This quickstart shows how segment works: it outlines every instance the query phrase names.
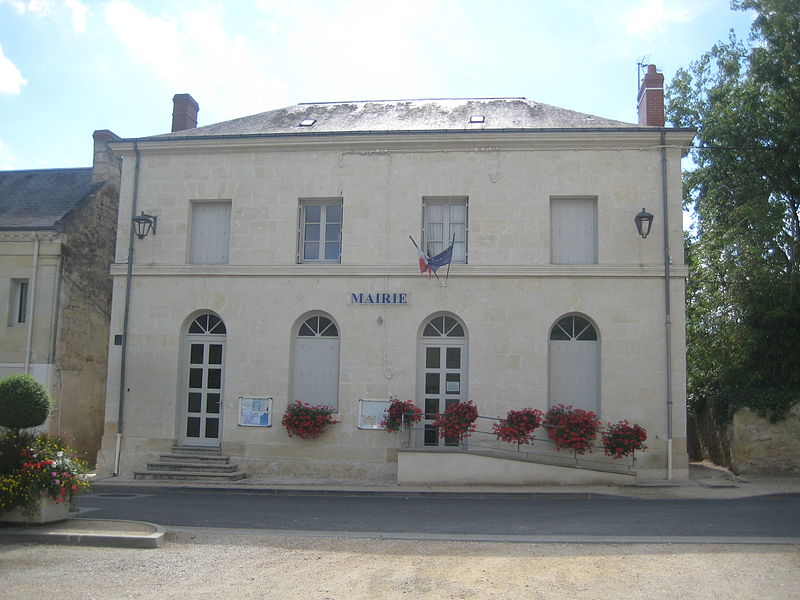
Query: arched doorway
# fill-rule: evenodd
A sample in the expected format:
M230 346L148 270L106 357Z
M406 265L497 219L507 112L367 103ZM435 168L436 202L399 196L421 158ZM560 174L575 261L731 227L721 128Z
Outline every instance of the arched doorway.
M226 328L221 318L211 313L204 313L191 320L185 336L185 359L182 378L180 443L188 445L209 446L219 446L222 430L222 403L223 399Z
M323 314L316 314L304 319L297 328L294 341L292 391L292 399L314 405L323 405L331 407L334 411L338 411L339 385L339 330L331 318Z
M596 328L588 319L579 315L567 315L558 320L551 330L549 338L549 406L560 404L569 405L575 408L591 411L599 415L599 391L600 353L598 336Z
M458 445L458 439L440 438L438 429L432 424L437 414L444 412L449 406L457 402L468 400L468 341L465 327L461 321L451 314L441 314L428 319L423 327L419 340L418 397L422 398L424 415L422 437L423 446Z

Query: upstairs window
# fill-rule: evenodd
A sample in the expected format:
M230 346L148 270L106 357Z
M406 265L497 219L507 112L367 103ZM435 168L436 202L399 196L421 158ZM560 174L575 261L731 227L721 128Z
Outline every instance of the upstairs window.
M190 263L195 264L228 264L229 258L229 248L231 209L231 203L193 202L192 207L192 215Z
M429 257L435 256L447 248L455 238L452 258L453 263L467 263L467 215L468 199L464 197L423 198L423 247Z
M342 199L317 199L301 200L300 207L299 256L299 262L320 262L337 263L341 262L342 222Z
M597 264L597 199L592 197L564 198L559 197L550 199L551 223L551 264Z

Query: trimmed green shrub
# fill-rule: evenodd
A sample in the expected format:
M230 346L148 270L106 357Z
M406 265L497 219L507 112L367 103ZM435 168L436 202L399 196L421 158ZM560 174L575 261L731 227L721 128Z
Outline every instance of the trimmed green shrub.
M31 376L26 374L16 374L7 377L0 382L0 426L16 430L39 426L45 422L51 411L51 400L48 392L45 387Z

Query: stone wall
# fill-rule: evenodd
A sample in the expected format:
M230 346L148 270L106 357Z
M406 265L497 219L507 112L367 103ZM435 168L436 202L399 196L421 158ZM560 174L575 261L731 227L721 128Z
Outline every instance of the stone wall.
M764 474L800 474L800 404L796 404L790 411L786 419L772 424L767 418L761 417L755 412L747 408L740 409L734 414L731 436L731 451L732 465L735 472L743 474L753 473Z
M117 217L118 193L115 183L100 186L73 210L64 223L65 241L62 248L63 257L58 332L54 365L54 381L53 390L55 409L52 428L90 462L94 462L101 441L104 414L111 294L111 280L109 266L112 260Z

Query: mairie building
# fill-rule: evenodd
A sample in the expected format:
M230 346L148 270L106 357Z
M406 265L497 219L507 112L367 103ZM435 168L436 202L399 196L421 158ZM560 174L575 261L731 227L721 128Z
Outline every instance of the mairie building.
M684 283L680 161L695 132L663 126L663 77L651 66L641 86L638 123L621 122L518 98L423 99L302 104L197 128L198 103L186 93L174 97L173 132L112 143L123 160L116 256L111 268L114 284L104 436L98 462L101 472L161 476L170 458L221 455L247 477L397 481L401 483L569 483L615 477L651 479L686 478ZM604 423L627 420L648 430L647 449L623 466L596 449L582 458L554 450L543 431L527 449L500 443L491 433L493 420L521 408L547 409L557 403L594 411ZM313 441L289 437L280 419L292 401L332 407L337 423ZM467 444L453 445L439 435L432 418L455 401L477 404L481 418ZM390 434L379 427L390 398L413 400L425 416L413 430ZM416 245L429 257L453 245L450 264L421 275Z

